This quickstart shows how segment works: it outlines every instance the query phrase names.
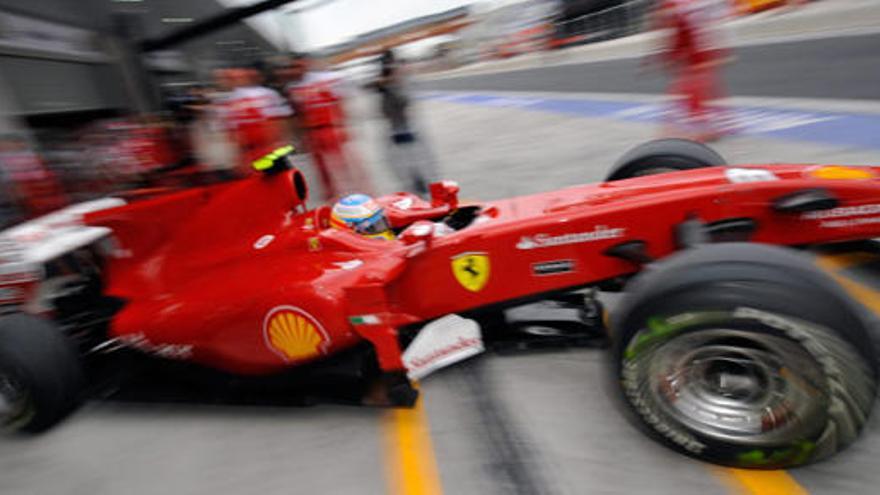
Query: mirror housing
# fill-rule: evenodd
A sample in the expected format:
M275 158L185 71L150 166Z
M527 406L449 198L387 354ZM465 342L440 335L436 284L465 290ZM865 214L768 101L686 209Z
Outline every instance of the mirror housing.
M434 207L449 205L451 211L452 210L458 207L458 193L460 189L458 183L454 181L445 180L436 182L430 184L429 188L431 197L431 205Z

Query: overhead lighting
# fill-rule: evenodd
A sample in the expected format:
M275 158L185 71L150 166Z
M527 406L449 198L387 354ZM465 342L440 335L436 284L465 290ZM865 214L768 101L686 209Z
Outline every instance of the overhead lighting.
M193 22L193 18L189 17L164 17L160 19L162 23L174 24L185 23L189 23Z

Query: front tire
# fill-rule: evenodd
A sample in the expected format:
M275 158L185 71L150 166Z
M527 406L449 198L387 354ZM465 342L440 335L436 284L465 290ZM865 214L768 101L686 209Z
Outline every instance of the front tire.
M741 467L773 469L793 467L826 458L853 442L867 421L877 390L875 358L866 326L859 312L835 283L801 256L781 248L751 244L726 244L696 248L673 256L637 278L614 320L616 368L624 397L639 423L656 439L678 451L710 462Z
M684 170L727 165L725 159L711 148L701 143L685 139L671 138L648 141L626 152L616 163L607 176L606 181L613 181Z
M70 414L81 402L85 382L83 369L74 345L51 323L45 320L24 314L16 314L0 318L0 429L15 432L37 433L47 430Z

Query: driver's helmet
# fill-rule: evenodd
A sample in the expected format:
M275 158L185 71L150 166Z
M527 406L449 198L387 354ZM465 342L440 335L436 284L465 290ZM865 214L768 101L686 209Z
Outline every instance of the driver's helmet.
M391 230L383 209L373 198L364 194L352 194L342 198L333 206L330 219L330 225L335 228L352 231L369 238L379 238L391 240L395 238Z

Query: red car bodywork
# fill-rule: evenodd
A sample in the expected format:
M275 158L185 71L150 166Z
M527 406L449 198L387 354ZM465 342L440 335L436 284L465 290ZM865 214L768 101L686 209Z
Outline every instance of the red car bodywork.
M89 215L88 222L113 228L116 248L106 267L105 292L128 301L111 323L110 336L143 350L240 374L267 374L319 359L367 340L375 346L381 367L388 372L403 369L397 335L399 327L490 305L591 284L639 271L638 263L605 254L610 247L630 241L644 241L648 255L659 259L677 250L675 226L690 218L707 223L748 218L756 225L749 240L773 244L800 245L870 238L880 234L879 181L873 177L880 169L864 168L836 179L818 178L813 165L774 165L745 168L772 171L751 181L734 180L726 168L708 168L578 187L474 205L480 209L471 225L444 235L426 235L435 225L418 219L438 220L457 207L455 186L436 183L432 204L405 193L380 198L393 225L402 228L414 223L394 241L367 239L353 233L326 228L327 207L306 211L298 171L288 171L166 195ZM782 212L772 206L780 197L819 188L837 199L838 209L807 213Z

